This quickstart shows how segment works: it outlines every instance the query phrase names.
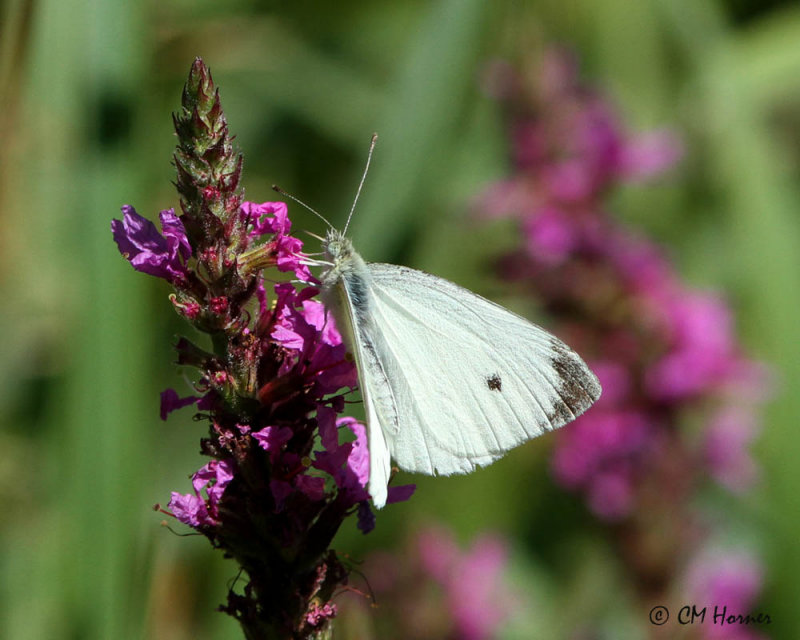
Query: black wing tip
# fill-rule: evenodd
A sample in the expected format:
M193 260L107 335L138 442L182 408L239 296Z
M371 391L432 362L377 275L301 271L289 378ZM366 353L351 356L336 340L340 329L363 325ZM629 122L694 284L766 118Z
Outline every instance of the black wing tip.
M559 376L560 384L558 391L559 399L553 409L553 416L548 416L554 429L559 427L577 418L592 406L602 395L602 388L597 377L589 368L580 356L558 339L553 339L552 346L554 355L551 359L551 364Z

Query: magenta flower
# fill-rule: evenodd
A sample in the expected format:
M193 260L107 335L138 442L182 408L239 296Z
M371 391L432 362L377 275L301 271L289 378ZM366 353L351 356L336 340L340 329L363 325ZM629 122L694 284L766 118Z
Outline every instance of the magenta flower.
M729 407L721 410L711 419L704 436L703 450L706 463L713 477L729 490L740 493L751 487L759 475L759 470L752 456L750 446L758 431L756 421L751 411L740 407Z
M231 426L215 425L218 447L232 453L252 446L251 441L268 454L274 475L269 482L273 513L281 513L290 506L293 495L302 496L302 501L319 502L335 494L342 509L358 506L358 526L366 533L375 525L368 504L369 454L364 426L351 418L337 418L336 413L344 408L339 395L332 401L326 398L344 387L353 388L357 381L355 369L332 322L326 320L322 304L312 298L318 291L311 286L299 291L291 283L277 283L275 287L276 299L274 305L259 304L260 314L255 325L255 331L264 335L264 349L272 345L279 347L279 356L267 369L274 372L274 377L259 388L258 397L263 404L281 403L284 395L301 389L314 404L303 410L304 414L312 409L323 450L314 450L310 467L301 462L309 445L305 443L298 448L290 445L298 434L290 423L259 425L237 423ZM162 393L162 416L175 409L204 401L200 396L180 397L171 389ZM217 372L206 375L199 386L224 396L229 383L228 377ZM197 497L181 496L171 502L192 515L204 513ZM389 488L387 503L407 500L413 492L414 485ZM329 494L324 476L313 475L315 471L323 472L333 480L334 494ZM356 438L340 442L340 432L343 428ZM284 219L277 228L288 229L289 219ZM294 246L284 243L285 250L295 252ZM198 518L204 525L208 519Z
M313 629L321 629L326 622L336 616L337 608L335 604L328 603L322 606L313 604L311 609L306 615L306 623Z
M340 491L346 495L349 502L354 505L359 504L359 529L366 534L374 528L374 520L368 502L370 498L366 488L369 478L369 453L365 426L351 418L336 419L333 410L323 409L317 412L323 451L316 451L312 466L331 475ZM388 488L387 504L404 501L410 498L415 489L415 485L402 485ZM345 427L355 436L355 440L339 443L339 435L341 428Z
M176 391L172 389L167 389L161 392L160 415L161 419L165 421L170 413L181 408L197 403L200 399L200 397L192 395L182 398L178 395Z
M591 419L578 421L559 443L554 453L552 467L555 478L565 487L586 492L590 509L597 515L605 519L614 520L627 516L635 505L635 490L640 462L652 449L652 427L645 416L632 410L602 410L602 406L597 406Z
M112 233L120 251L136 270L164 279L173 284L179 284L185 281L188 275L186 264L192 253L183 225L172 209L161 211L159 215L163 233L159 233L153 223L139 215L131 205L123 205L123 217L122 221L115 219L111 222Z
M665 301L664 321L669 350L661 359L652 365L647 373L647 382L650 391L655 397L674 401L708 391L717 386L734 372L739 365L740 358L736 352L732 333L730 313L718 298L700 295L692 292L681 292Z
M267 426L257 431L252 432L248 426L248 432L257 442L261 448L269 452L272 463L278 460L282 447L290 440L293 434L291 429L288 427Z
M250 236L256 238L265 235L273 236L262 249L274 258L274 263L281 272L294 272L298 279L305 282L312 281L312 276L301 253L302 242L289 234L291 227L286 204L282 202L267 202L259 204L244 201L241 208L241 216L244 223L251 229Z
M499 536L487 535L478 538L468 550L461 551L450 532L442 528L432 527L421 531L416 539L419 575L413 575L412 592L431 593L423 586L426 581L438 585L443 594L445 603L444 612L439 608L439 616L448 621L451 630L448 636L462 638L466 640L482 640L496 637L501 628L510 618L518 605L518 598L506 582L508 553L505 542ZM436 637L436 633L430 633L430 637ZM404 562L395 558L395 562Z
M523 594L512 587L508 579L509 561L506 541L498 535L486 534L479 537L467 548L461 548L450 531L439 526L423 528L409 538L400 552L375 551L367 557L363 570L369 578L369 592L373 594L381 615L374 619L374 637L482 640L503 637L502 633L521 609ZM364 610L369 601L356 588L339 601L342 611Z
M288 217L288 206L283 202L270 202L260 203L244 202L241 207L241 215L246 218L246 222L252 226L250 236L258 236L266 234L281 237L288 235L291 229L291 222Z
M353 388L357 381L356 372L333 322L326 315L314 287L301 288L286 282L275 284L272 305L261 282L251 288L256 306L238 321L239 335L228 345L228 362L252 364L242 372L184 339L177 344L181 363L196 366L202 374L195 386L199 394L181 398L172 388L162 392L161 413L163 419L172 411L192 404L209 413L212 437L203 441L203 450L214 458L193 476L193 494L173 493L168 507L173 517L205 534L219 546L258 554L265 541L264 525L280 554L290 553L287 547L304 558L311 548L322 553L345 516L356 513L358 527L366 533L376 525L368 503L369 456L364 426L352 419L336 417L345 407L341 391ZM247 236L265 243L246 250L280 269L294 270L299 277L305 273L301 241L288 235L291 226L284 203L242 204L240 216L253 231ZM336 612L336 607L313 603L298 623L305 630L321 629ZM328 593L346 572L330 555L317 568L329 577L320 583ZM237 308L219 301L235 300L235 296L208 296L206 305L214 314L229 314ZM390 488L388 503L410 498L414 485ZM234 598L229 604L231 614L238 615L244 602ZM247 521L254 508L258 504L258 528ZM253 580L262 580L254 567L247 570ZM236 408L243 403L251 403L246 412ZM241 396L249 384L250 398ZM318 433L322 449L314 445ZM351 436L340 439L342 429Z
M466 640L481 640L495 637L500 626L507 620L513 609L513 597L505 584L503 575L508 561L506 547L501 539L491 536L485 536L478 539L469 551L461 553L450 534L442 529L430 529L420 534L418 541L420 558L423 569L444 588L449 609L455 629L455 635Z
M194 474L192 482L194 494L181 494L174 491L168 506L177 519L183 523L198 529L219 525L218 514L218 506L226 487L233 477L233 466L231 461L224 461L212 460ZM206 497L201 496L205 489Z
M708 606L708 616L724 613L724 617L752 614L763 583L763 567L754 555L740 549L705 550L692 561L686 580L686 592L700 606ZM717 617L718 624L706 624L702 626L703 637L709 640L754 640L761 636L746 626L735 624L720 624Z
M683 144L671 131L652 131L640 136L632 141L623 148L619 162L619 171L622 178L629 180L646 180L660 175L678 164L684 154Z
M298 292L293 284L278 282L275 286L276 300L273 310L263 309L259 321L262 330L269 333L269 339L286 351L278 372L280 377L291 373L302 376L315 385L314 393L321 398L326 394L335 392L343 387L352 388L358 383L355 367L346 359L346 349L333 322L326 320L322 304L309 298L318 294L317 288L308 287ZM262 388L262 400L270 393L280 378Z
M523 232L527 240L529 251L541 257L543 261L552 264L557 264L570 256L579 241L578 232L568 214L553 207L549 207L540 211L536 216L526 219L523 223Z
M508 562L508 554L504 544L499 538L485 536L477 540L469 551L454 567L448 582L451 590L449 599L452 612L456 625L465 640L478 640L495 637L497 630L511 614L513 598L505 584L503 575Z

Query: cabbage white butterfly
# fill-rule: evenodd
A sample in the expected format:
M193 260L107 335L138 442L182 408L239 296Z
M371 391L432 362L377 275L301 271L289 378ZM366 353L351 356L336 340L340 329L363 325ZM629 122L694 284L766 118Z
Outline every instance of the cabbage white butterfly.
M466 473L492 462L517 445L572 421L600 397L601 385L582 359L559 339L511 311L444 279L408 267L364 262L343 232L330 228L323 242L322 298L356 363L366 416L370 461L369 493L378 509L385 505L392 459L404 470L428 474ZM377 138L373 136L369 159Z

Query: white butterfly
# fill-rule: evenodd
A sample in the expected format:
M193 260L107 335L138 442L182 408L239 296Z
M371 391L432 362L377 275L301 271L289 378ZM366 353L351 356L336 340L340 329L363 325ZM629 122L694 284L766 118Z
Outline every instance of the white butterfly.
M323 248L330 265L321 276L323 302L333 315L343 339L355 357L366 414L370 461L369 492L377 508L385 505L391 458L404 470L429 474L466 473L495 461L507 451L529 439L572 421L598 399L602 390L597 379L580 357L559 339L521 317L447 280L407 267L365 262L341 232L329 230Z
M385 506L392 459L404 470L429 474L466 473L491 463L517 445L572 421L601 396L600 383L581 358L559 339L521 317L447 280L408 267L364 262L343 233L331 228L323 242L325 272L321 274L322 298L357 365L359 384L365 406L370 459L369 492L377 508ZM366 168L377 138L373 136ZM366 169L357 193L364 184Z

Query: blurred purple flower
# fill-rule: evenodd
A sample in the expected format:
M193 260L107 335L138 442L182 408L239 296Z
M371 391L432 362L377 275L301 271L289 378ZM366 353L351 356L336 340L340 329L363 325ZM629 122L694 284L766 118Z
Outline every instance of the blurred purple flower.
M440 582L446 581L460 556L460 551L452 535L442 528L430 527L417 534L417 546L422 567L433 577Z
M397 551L374 551L365 559L364 572L369 578L369 590L374 596L374 605L379 606L381 615L372 619L373 637L407 638L411 640L457 638L467 640L483 640L500 637L522 610L525 594L517 591L509 581L509 555L506 540L495 534L485 534L476 538L468 548L458 546L451 531L440 525L421 528L408 537L402 549ZM339 600L344 617L367 613L369 600L355 588Z
M646 180L662 174L676 165L681 159L684 154L683 144L671 130L648 132L631 141L623 148L619 163L619 171L622 178L629 180Z
M707 606L711 616L715 610L721 614L725 607L726 616L748 615L752 613L763 584L763 567L754 555L740 549L717 549L705 551L693 560L686 578L686 591L698 606ZM712 640L748 640L759 636L745 626L739 625L703 624L702 629L705 638Z
M422 567L434 580L441 584L444 589L455 629L455 636L467 640L481 640L495 637L502 624L508 619L514 608L514 598L503 580L509 554L504 543L499 537L485 536L475 541L471 549L463 554L458 548L449 533L442 529L430 529L420 534L418 542Z
M740 359L735 352L729 311L718 298L691 292L683 292L666 301L664 312L666 339L670 347L663 357L651 366L646 375L649 391L656 398L675 401L708 391L717 386L737 367Z
M566 487L584 492L591 510L604 519L619 520L631 514L638 504L642 478L653 471L653 457L662 454L664 446L686 447L671 430L689 401L723 396L752 364L742 356L734 336L730 311L718 296L696 292L686 287L657 246L611 219L605 208L606 194L623 181L654 176L670 167L681 155L681 143L667 130L629 136L606 100L580 83L574 57L552 52L545 55L532 95L512 95L515 118L511 125L517 173L489 188L481 201L488 216L511 215L519 218L524 245L500 264L504 275L513 280L531 282L555 317L569 318L570 326L580 323L579 345L593 359L605 393L596 406L567 429L560 431L553 459L554 477ZM725 454L705 458L718 469L738 445L740 460L747 442L740 432Z
M587 489L587 497L588 505L592 512L600 518L606 520L613 521L621 519L630 514L635 504L635 478L623 465L616 469L610 468L596 474Z
M493 218L508 216L519 220L520 247L497 261L501 275L534 295L555 323L555 330L585 356L599 378L605 392L592 410L558 433L551 462L554 479L565 488L582 494L590 511L601 520L614 523L621 552L645 592L657 584L667 591L676 571L675 557L690 557L705 533L693 496L710 476L734 492L745 489L759 473L749 449L759 430L755 416L769 383L762 367L746 358L736 338L731 311L719 295L691 290L657 245L613 218L607 210L608 196L622 184L657 177L681 158L683 145L673 133L663 130L636 135L628 133L609 102L579 78L575 57L556 51L544 54L537 74L523 73L515 82L504 69L503 98L508 102L514 174L488 187L478 202L482 215ZM698 437L684 428L689 419L707 427Z
M652 446L652 428L645 416L631 409L620 410L604 409L602 397L593 412L566 430L553 454L552 467L555 478L566 488L585 491L592 511L603 519L616 520L629 514L635 503L636 470L639 461Z
M623 406L633 392L633 383L631 379L631 372L623 363L610 359L591 361L590 366L598 377L603 388L603 395L601 396L602 406L607 407Z
M523 221L523 230L530 251L540 256L543 262L554 264L561 262L570 256L578 241L577 231L569 216L556 208L551 207L542 210L535 216Z
M759 475L759 471L749 448L757 433L757 427L755 419L751 412L741 407L728 407L722 409L713 417L705 431L703 445L705 460L713 477L724 486L733 492L742 492L751 487Z
M596 250L605 254L617 273L627 293L635 298L641 297L641 304L650 304L660 310L663 300L679 287L676 276L671 265L657 246L629 230L605 228L595 243Z

